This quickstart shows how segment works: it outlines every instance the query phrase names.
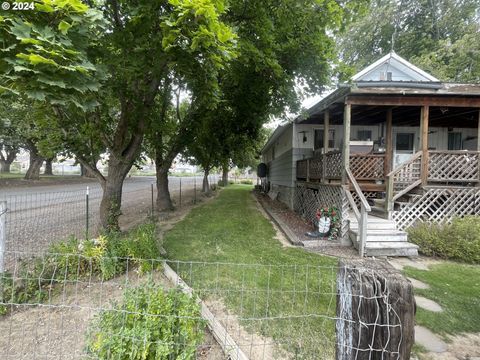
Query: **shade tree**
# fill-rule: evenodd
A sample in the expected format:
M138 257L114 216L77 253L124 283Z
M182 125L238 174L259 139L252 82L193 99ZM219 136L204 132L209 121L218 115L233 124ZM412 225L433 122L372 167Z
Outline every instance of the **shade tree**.
M105 229L118 229L118 218L120 214L122 187L125 177L140 153L145 132L151 121L154 104L164 78L177 63L183 63L182 68L208 68L213 75L229 55L234 33L218 18L224 10L223 0L165 0L129 2L112 0L104 3L92 3L92 9L75 0L60 2L66 5L61 9L38 8L42 13L38 19L27 15L20 19L8 19L3 29L13 47L11 51L14 67L6 71L12 78L12 90L25 93L51 105L56 113L55 127L61 130L66 149L74 154L79 162L98 179L104 191L100 207L100 222ZM24 49L21 45L34 35L40 40L46 30L50 42L57 40L66 48L64 52L72 57L65 56L67 64L60 64L64 57L56 57L35 46ZM96 167L93 161L99 147L108 151L108 176L104 176ZM46 73L52 77L59 70L70 67L80 78L68 83L60 83L65 74L61 74L60 79L42 81ZM26 85L24 71L17 73L15 65L27 67L31 65L28 71L37 80ZM19 21L26 32L17 33L16 28ZM58 97L57 87L68 95ZM38 95L37 89L41 89L42 95ZM19 64L18 58L26 63ZM92 146L87 142L92 138ZM18 56L28 50L26 55Z

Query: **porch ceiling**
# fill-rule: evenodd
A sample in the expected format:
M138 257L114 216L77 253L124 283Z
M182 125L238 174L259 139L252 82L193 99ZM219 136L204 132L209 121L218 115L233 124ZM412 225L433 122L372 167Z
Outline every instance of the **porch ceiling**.
M342 86L308 110L309 116L305 119L298 118L295 122L305 124L323 124L325 110L329 111L331 124L343 124L344 103L351 103L351 125L372 125L386 122L386 113L389 108L393 109L393 126L419 126L420 118L420 108L424 105L430 105L430 126L445 127L454 127L477 128L479 120L480 102L480 84L454 84L444 83L434 87L410 87L406 85L402 87L394 86L386 81L382 87L377 84L357 84L357 86Z
M416 106L387 106L365 105L352 105L352 110L351 125L373 125L386 122L387 109L392 108L393 122L393 126L419 126L420 122L420 107ZM435 106L430 108L430 127L448 127L477 128L479 119L479 108L469 107L449 107ZM339 125L343 123L343 104L337 103L329 107L330 117L330 123ZM301 122L304 124L323 124L324 112L316 114Z

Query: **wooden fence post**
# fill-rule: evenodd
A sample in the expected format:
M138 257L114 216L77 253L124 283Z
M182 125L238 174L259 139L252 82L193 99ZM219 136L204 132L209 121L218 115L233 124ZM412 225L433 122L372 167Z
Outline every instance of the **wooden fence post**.
M339 263L339 270L337 276L337 283L336 360L377 360L410 359L410 354L414 341L414 326L415 304L412 284L398 271L385 261L381 260L342 259Z
M0 201L0 274L4 272L4 261L6 246L6 222L7 202L5 201Z

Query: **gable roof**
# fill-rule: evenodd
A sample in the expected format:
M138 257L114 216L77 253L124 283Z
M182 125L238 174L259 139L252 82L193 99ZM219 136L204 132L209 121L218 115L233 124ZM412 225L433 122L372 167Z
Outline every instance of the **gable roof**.
M353 82L370 81L383 81L387 80L386 72L390 72L392 75L392 81L404 81L427 82L440 82L440 80L420 69L392 51L367 67L352 77Z

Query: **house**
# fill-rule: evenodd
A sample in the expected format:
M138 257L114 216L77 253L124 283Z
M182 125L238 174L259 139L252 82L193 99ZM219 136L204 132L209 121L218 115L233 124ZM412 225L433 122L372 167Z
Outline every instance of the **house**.
M340 240L345 245L353 244L362 255L417 255L416 245L408 243L405 230L418 221L448 222L452 217L480 213L480 140L480 84L466 84L444 83L392 52L356 74L350 84L343 84L308 110L306 116L299 117L291 123L278 128L272 135L262 150L263 161L268 165L268 175L264 180L283 202L307 219L313 220L316 209L322 206L334 206L339 209L341 221Z

